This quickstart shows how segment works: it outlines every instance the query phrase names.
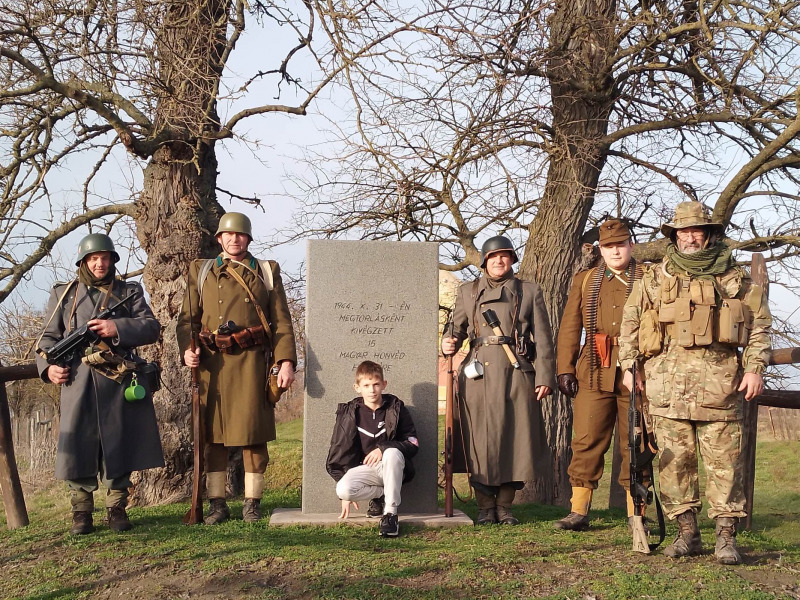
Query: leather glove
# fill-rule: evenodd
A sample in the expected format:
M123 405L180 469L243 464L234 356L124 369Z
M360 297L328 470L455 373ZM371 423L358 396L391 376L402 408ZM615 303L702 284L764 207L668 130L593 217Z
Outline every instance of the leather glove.
M558 377L558 387L562 394L566 395L568 397L573 398L577 395L579 386L578 385L578 380L574 374L560 374Z

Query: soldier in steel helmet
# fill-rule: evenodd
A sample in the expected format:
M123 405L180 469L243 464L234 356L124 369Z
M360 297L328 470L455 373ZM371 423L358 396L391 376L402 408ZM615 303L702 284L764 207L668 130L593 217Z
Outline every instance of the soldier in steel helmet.
M250 220L244 214L232 212L221 217L216 235L222 251L216 258L193 261L177 329L178 342L185 366L200 369L200 394L204 409L206 482L210 508L204 520L206 524L216 524L228 520L230 513L226 500L226 477L229 447L242 447L245 473L245 499L243 505L243 520L254 523L261 518L260 503L264 487L264 475L269 459L267 443L276 438L274 410L267 393L269 361L277 365L277 385L288 389L295 379L294 372L297 361L294 333L278 262L257 259L247 250L253 238ZM192 351L192 336L198 343Z
M555 522L556 529L584 530L589 528L588 515L593 493L604 471L604 456L611 443L616 422L621 440L627 440L629 393L622 385L623 374L618 364L619 336L623 307L636 279L641 278L642 269L632 257L633 245L629 228L621 220L609 219L599 226L599 247L602 260L598 266L578 273L574 277L559 329L557 348L558 387L562 393L573 399L573 418L572 457L568 471L572 488L571 511L566 517ZM629 487L629 453L623 452L619 482L625 489ZM627 493L629 518L634 515L633 501Z
M698 450L705 466L708 516L716 521L715 557L722 564L737 564L742 561L735 542L737 520L746 516L741 449L742 433L742 395L749 402L763 391L763 373L769 362L771 318L765 293L733 259L730 248L723 241L724 225L713 222L707 209L697 201L678 204L673 221L662 226L662 232L670 241L663 262L646 270L642 280L637 282L623 310L619 364L625 372L624 385L630 389L635 382L629 368L637 361L643 362L644 377L635 381L638 388L645 387L659 450L659 476L661 501L669 518L678 520L679 533L663 553L672 558L701 554L702 548L696 515L701 508L698 479Z
M477 524L518 524L510 509L517 491L539 474L552 470L539 401L552 392L555 384L553 346L549 320L538 283L518 279L511 268L518 258L511 241L502 235L487 239L482 248L482 277L459 287L454 308L452 325L444 334L441 346L444 355L453 355L465 339L469 340L469 351L458 372L458 410L455 415L454 472L466 472L475 491L479 512ZM495 312L502 335L498 335L492 322L483 315L487 308Z
M160 333L160 326L147 303L140 283L117 280L115 264L120 260L112 240L105 234L89 234L80 241L76 261L77 277L68 283L56 283L52 289L46 311L46 324L38 343L37 367L42 380L61 386L59 438L55 471L56 478L65 480L70 491L73 521L72 534L88 534L94 530L92 513L94 509L93 492L98 489L98 473L107 489L105 502L109 527L116 532L132 528L126 510L132 471L165 466L152 399L152 390L145 390L144 397L125 398L126 389L132 385L136 372L132 352L136 347L156 342ZM75 356L66 364L49 364L45 358L47 351L68 334L86 325L100 337L102 341L87 349L84 356ZM98 313L132 295L133 299L119 306L105 319L94 318Z

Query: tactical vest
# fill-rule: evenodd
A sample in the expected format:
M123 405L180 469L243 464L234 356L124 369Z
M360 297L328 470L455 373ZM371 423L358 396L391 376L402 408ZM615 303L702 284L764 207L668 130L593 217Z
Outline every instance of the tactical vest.
M708 346L715 342L742 348L747 345L753 322L752 307L740 299L734 298L741 290L742 273L738 270L730 271L724 275L700 279L669 273L662 263L659 296L656 300L659 324L664 328L665 336L685 348Z

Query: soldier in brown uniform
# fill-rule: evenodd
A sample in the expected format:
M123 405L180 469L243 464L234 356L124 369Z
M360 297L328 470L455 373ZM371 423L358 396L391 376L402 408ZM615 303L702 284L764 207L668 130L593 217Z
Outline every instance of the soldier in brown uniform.
M567 396L573 398L573 421L572 458L568 471L572 488L571 513L554 524L559 529L584 530L589 527L588 515L592 496L604 471L604 456L611 444L615 423L619 424L620 440L627 440L628 431L626 415L629 402L629 391L622 386L622 373L618 364L619 336L623 307L635 280L641 277L641 269L631 257L633 246L629 229L619 220L612 219L605 222L599 227L599 242L602 261L598 266L578 273L573 280L559 330L557 348L558 389ZM623 451L619 482L625 489L629 487L629 455ZM634 515L632 501L628 493L628 517ZM585 342L581 348L581 332L586 331Z
M252 238L251 222L244 214L227 212L220 221L216 236L223 250L215 259L193 261L190 269L187 289L177 328L178 343L185 364L189 367L200 367L200 395L203 404L206 442L205 457L207 485L210 509L204 520L207 525L225 521L231 515L225 499L228 447L242 447L245 472L245 500L243 506L243 519L249 523L261 519L260 502L264 485L263 475L269 460L267 443L276 437L273 405L267 400L268 365L271 355L279 367L277 378L279 387L289 388L294 380L294 369L297 361L294 334L279 266L275 261L259 261L247 251ZM201 341L193 352L191 346L192 336Z

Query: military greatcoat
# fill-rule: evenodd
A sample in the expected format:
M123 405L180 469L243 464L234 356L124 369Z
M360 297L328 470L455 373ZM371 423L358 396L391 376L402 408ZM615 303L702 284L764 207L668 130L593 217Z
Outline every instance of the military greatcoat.
M124 391L130 380L130 375L120 384L100 374L82 363L78 355L70 364L71 378L68 384L61 386L59 439L55 471L56 479L71 480L97 476L101 448L107 479L113 479L137 470L164 466L163 454L150 389L143 400L128 403L124 398ZM108 304L112 304L129 295L136 294L135 300L116 309L110 317L117 327L118 335L115 340L104 340L115 350L123 354L139 346L157 342L161 327L146 302L142 288L138 283L115 280ZM46 351L71 331L82 326L99 312L97 306L103 295L95 290L96 302L83 283L74 282L70 284L56 284L52 289L46 311L47 322L39 346ZM46 372L49 366L43 357L37 356L36 361L39 374L44 381L49 382Z
M454 472L469 472L473 481L490 487L506 483L530 481L540 474L551 470L551 458L546 440L541 408L534 389L539 386L555 387L554 356L551 330L539 284L521 281L521 296L518 296L515 276L492 290L484 276L476 281L463 284L458 288L453 317L453 334L459 346L465 339L494 335L480 313L487 309L495 310L505 336L512 336L515 304L519 302L518 334L535 345L535 356L532 362L519 355L520 369L514 369L500 345L473 345L458 372L458 410L454 417ZM475 358L482 363L485 372L480 379L468 379L464 373L464 366Z
M270 261L273 290L267 290L258 262L248 253L243 262L234 262L217 257L202 286L202 303L199 295L198 274L204 260L192 262L182 310L179 317L177 334L181 357L190 346L192 328L189 315L193 318L195 337L202 327L213 332L222 324L230 320L240 327L254 327L262 324L258 313L245 289L228 273L228 269L235 269L245 281L270 325L272 345L257 345L245 349L235 346L231 355L202 348L200 360L200 394L206 422L206 442L228 446L247 446L263 444L276 438L274 411L266 396L268 351L272 351L276 361L289 360L295 366L297 361L293 328L278 263Z
M618 341L623 309L628 291L627 274L617 275L605 268L597 295L595 331L599 334L605 334L612 339L609 366L603 368L598 357L594 368L590 367L592 347L588 342L581 345L582 332L590 329L589 307L596 268L575 274L558 332L557 357L557 374L575 374L579 384L578 394L573 402L573 434L572 444L573 456L568 470L571 486L595 489L604 471L604 456L611 443L615 422L620 427L620 440L627 440L628 433L627 412L629 401L628 391L622 385L622 373L618 363L619 346ZM619 479L620 484L627 488L629 479L629 457L627 452L622 452L622 462Z

